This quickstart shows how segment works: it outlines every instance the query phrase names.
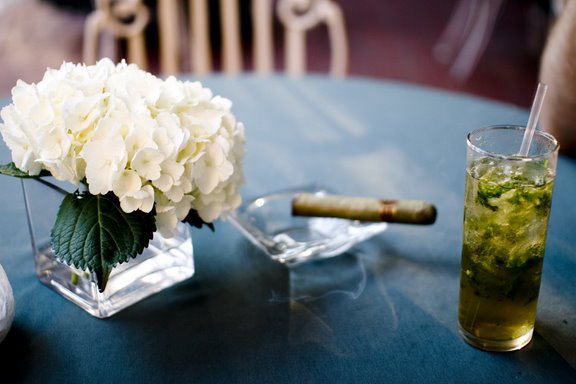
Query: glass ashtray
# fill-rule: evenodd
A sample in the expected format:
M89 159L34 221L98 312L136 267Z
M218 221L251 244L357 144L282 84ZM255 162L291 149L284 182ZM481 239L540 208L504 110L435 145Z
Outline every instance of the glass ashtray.
M282 263L291 264L335 256L343 253L356 244L384 231L387 227L387 223L367 223L335 218L306 217L292 216L292 198L298 193L312 193L320 195L334 192L322 187L312 186L286 190L263 195L242 204L228 219L250 240L257 246L263 250L273 259Z

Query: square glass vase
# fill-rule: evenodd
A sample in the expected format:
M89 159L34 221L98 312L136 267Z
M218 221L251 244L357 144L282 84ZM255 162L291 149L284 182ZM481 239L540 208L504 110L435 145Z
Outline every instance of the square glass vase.
M178 224L177 233L173 238L165 238L157 232L143 253L127 262L119 264L112 270L105 290L100 292L97 285L96 274L72 267L56 259L51 246L50 232L55 222L59 207L66 194L74 191L74 187L66 183L61 183L52 178L22 179L22 187L28 222L36 273L40 281L93 316L100 318L108 317L151 295L189 278L194 274L193 247L189 225L182 223Z

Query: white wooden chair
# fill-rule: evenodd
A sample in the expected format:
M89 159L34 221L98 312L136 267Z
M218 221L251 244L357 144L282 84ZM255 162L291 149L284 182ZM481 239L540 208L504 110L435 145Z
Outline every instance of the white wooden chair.
M331 54L329 73L334 76L346 76L348 64L348 46L346 28L341 7L332 0L251 0L250 18L253 34L252 54L253 72L260 74L269 74L275 70L274 53L273 22L277 17L284 30L284 70L291 75L300 75L306 72L306 34L312 29L322 25L327 28ZM159 56L160 74L165 75L188 72L200 75L214 71L212 46L209 33L210 23L208 0L157 0L157 22L159 34ZM112 49L102 50L99 43L103 35L112 36L112 40L127 39L128 61L147 69L143 22L148 23L149 12L141 0L96 0L94 12L87 18L84 45L84 60L88 63L95 62L98 57L114 54ZM221 72L228 74L236 74L246 70L243 66L243 54L246 50L242 48L239 0L219 0L221 37ZM191 63L188 68L184 68L185 61ZM186 50L190 57L184 57Z
M139 0L94 0L95 9L86 19L84 31L83 48L83 59L86 64L93 64L100 57L118 58L118 43L122 40L126 40L127 52L127 61L138 64L143 69L148 69L144 31L150 20L150 13L148 8Z

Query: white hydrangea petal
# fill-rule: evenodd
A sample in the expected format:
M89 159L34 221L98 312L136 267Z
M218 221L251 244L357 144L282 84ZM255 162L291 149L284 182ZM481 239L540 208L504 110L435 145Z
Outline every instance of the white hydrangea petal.
M161 191L164 192L168 191L173 185L174 181L172 177L170 175L166 174L160 174L162 175L153 181L153 185Z
M175 209L173 207L171 208L157 213L155 220L158 232L165 237L170 238L174 236L174 231L179 221L176 215Z
M95 125L102 116L102 111L101 104L106 97L106 95L104 94L91 95L93 96L74 98L70 98L65 101L62 106L63 111L62 116L64 124L71 132L82 132L94 125Z
M37 104L33 105L30 111L30 116L34 125L43 126L50 124L55 118L55 113L50 104L47 100L40 100Z
M208 194L212 192L217 185L220 180L220 177L217 171L212 168L205 168L204 172L200 176L196 178L196 182L200 192L204 194Z
M11 91L13 105L18 109L18 112L25 114L29 114L32 107L36 105L38 101L38 97L36 91L36 86L28 84L22 80L18 80L16 84Z
M151 211L154 205L154 189L149 185L144 185L140 190L124 195L120 200L121 209L125 212L129 213L138 210L140 210L147 213Z
M201 109L197 108L192 111L193 113L187 116L191 124L194 124L200 127L208 135L212 135L216 133L220 127L223 113L217 110L211 109Z
M230 110L232 106L232 101L228 99L221 96L214 96L216 97L212 98L212 103L218 107L225 110Z
M52 131L46 132L39 137L40 146L38 156L38 161L47 161L64 158L67 155L71 145L72 144L69 136L64 132L54 129Z
M209 161L210 165L215 166L219 166L225 160L225 156L223 150L222 152L222 148L217 145L210 145L207 149L207 159L205 160Z
M126 149L129 157L133 158L138 151L144 148L158 149L157 145L153 139L153 132L155 128L154 120L147 116L139 115L134 119L134 123L130 130L125 137Z
M186 218L192 206L192 203L194 199L191 195L185 195L181 200L175 204L175 214L178 221L181 221Z
M143 178L149 180L154 180L158 179L161 175L161 167L160 165L164 159L164 157L157 149L151 148L144 148L138 151L137 151L132 160L131 165L134 170Z
M219 217L222 212L220 205L216 204L208 204L210 205L205 205L197 210L198 213L200 217L204 222L208 222L209 223L214 221Z
M109 141L101 140L93 141L86 144L80 154L86 162L86 176L90 194L107 194L112 188L112 183L124 169L126 161L124 142L119 139L107 140Z
M228 179L234 172L234 167L230 162L226 160L221 165L219 169L220 179L220 181L224 181Z
M181 186L177 185L179 186L174 186L164 192L167 198L168 197L173 203L178 203L184 198L185 194L184 190Z
M137 192L142 188L142 184L141 179L138 175L134 170L125 170L120 173L118 177L113 183L113 190L116 196L122 198L127 195L131 195Z
M15 163L16 167L26 172L31 175L38 175L42 169L42 165L41 162L37 162L35 154L29 149L21 149L12 152L12 161Z

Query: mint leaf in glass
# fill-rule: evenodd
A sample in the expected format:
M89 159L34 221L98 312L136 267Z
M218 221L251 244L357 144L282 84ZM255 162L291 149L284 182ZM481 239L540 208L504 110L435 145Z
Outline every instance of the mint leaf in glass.
M137 256L147 247L156 229L154 211L147 213L136 211L129 213L122 211L117 197L111 193L104 195L93 195L85 192L68 194L61 203L55 223L51 233L52 243L56 257L61 261L67 264L83 270L87 269L96 273L98 286L100 292L104 291L112 268Z

